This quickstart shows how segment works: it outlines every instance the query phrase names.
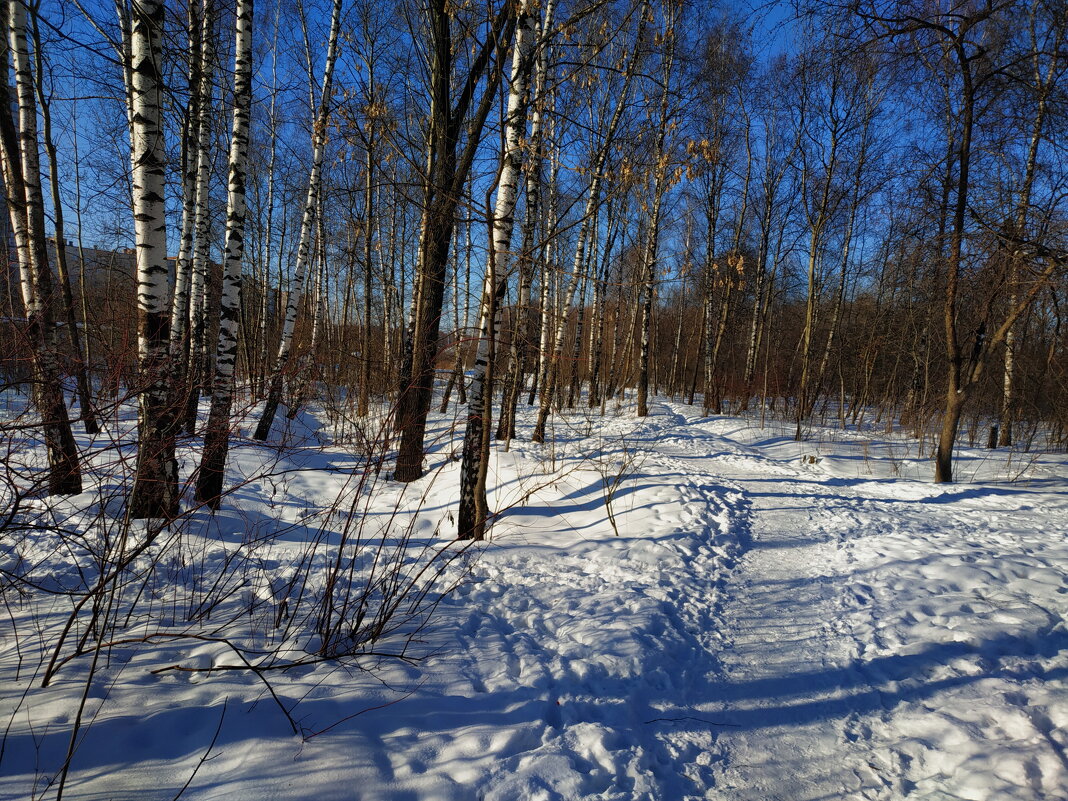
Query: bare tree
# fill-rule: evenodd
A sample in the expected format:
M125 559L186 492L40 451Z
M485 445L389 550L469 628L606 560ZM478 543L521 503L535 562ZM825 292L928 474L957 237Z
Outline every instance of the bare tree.
M491 216L492 244L489 252L482 295L480 332L469 393L461 472L461 491L458 518L458 538L480 540L484 537L487 513L486 485L489 451L489 416L491 404L485 403L492 389L492 367L502 299L507 292L515 209L521 170L521 140L526 131L527 88L533 61L531 54L535 29L535 12L532 0L522 0L516 14L515 37L507 107L504 123L505 133L497 184L496 204ZM553 4L550 0L546 13L551 20Z
M228 198L221 317L211 404L196 491L196 499L218 509L222 492L223 478L230 433L230 413L234 390L234 375L237 356L241 293L241 276L245 242L246 184L250 112L252 92L252 48L253 0L238 0L235 25L234 98L233 122L229 158Z
M675 179L669 167L671 158L667 145L667 137L672 121L669 105L672 95L676 33L675 4L669 0L663 4L663 26L659 37L665 46L660 77L661 91L656 120L656 129L652 151L652 200L647 228L643 264L640 343L637 389L637 417L648 416L649 370L649 354L653 299L660 245L662 208L665 194Z
M45 86L43 53L39 22L39 10L37 6L30 6L34 61L33 68L34 90L40 114L42 139L48 161L50 189L53 215L55 264L59 281L65 329L74 361L74 374L80 413L87 434L97 434L100 430L92 404L87 361L82 358L81 335L76 315L67 257L67 244L60 184L59 160L52 129L51 101ZM24 102L19 88L20 106Z
M395 417L395 423L401 434L395 474L397 481L410 482L423 476L424 437L432 396L434 371L450 248L457 206L502 78L503 52L515 26L515 1L509 0L496 12L465 76L460 80L458 97L452 101L454 45L451 30L451 11L447 0L431 0L427 7L430 31L430 66L431 100L427 159L418 261ZM469 120L469 112L481 85L482 94ZM458 154L462 130L466 129L468 139Z
M0 142L7 202L17 250L20 276L33 364L34 398L41 420L49 463L48 480L49 493L53 495L78 494L82 488L77 449L66 410L58 366L55 325L51 309L52 288L45 236L38 158L32 76L27 49L26 12L20 0L0 3L2 29L6 33L1 44L0 62L8 69L9 53L13 53L18 91L19 125L17 129L11 114L12 104L6 80L0 88Z
M1049 101L1068 62L1055 43L1064 40L1068 27L1068 10L1054 11L1044 26L1039 12L1040 4L1032 1L1028 14L1029 74L1026 84L1028 92L1032 93L1035 104L1022 181L1018 193L1013 231L1015 238L1026 238L1029 221L1032 215L1031 205L1037 171L1039 149L1047 134L1045 129L1049 113ZM1016 324L1007 330L1005 343L999 446L1013 445L1014 393L1014 369L1016 349ZM1010 306L1016 305L1019 299L1018 283L1021 271L1022 248L1011 245L1011 271L1009 280L1012 286Z
M532 436L533 442L543 442L557 380L566 334L567 312L574 300L577 289L586 266L586 252L590 245L590 238L597 233L591 229L594 211L601 204L606 165L615 142L616 133L625 111L633 78L639 59L640 44L649 10L649 0L643 0L638 12L637 32L633 49L628 53L623 71L623 85L600 143L593 155L589 170L591 177L584 210L578 232L574 258L566 288L559 306L561 313L555 327L555 333L550 340L547 335L551 329L544 321L540 363L537 384L540 391L539 411ZM548 305L543 301L542 308L543 319L548 311ZM552 349L547 348L551 340Z
M292 353L293 339L304 277L308 266L317 210L317 200L321 182L322 166L326 144L328 120L331 108L331 91L334 68L337 57L342 0L334 0L319 105L314 123L312 164L305 201L295 267L290 284L280 341L262 414L254 434L255 439L262 441L268 438L281 399L283 378Z
M131 133L132 201L136 246L138 317L139 386L138 449L135 479L129 502L131 518L172 518L178 513L178 475L173 426L168 416L174 413L169 394L169 313L171 282L166 260L167 237L164 204L164 166L165 158L162 110L161 40L165 5L157 0L131 0L129 66L132 129Z

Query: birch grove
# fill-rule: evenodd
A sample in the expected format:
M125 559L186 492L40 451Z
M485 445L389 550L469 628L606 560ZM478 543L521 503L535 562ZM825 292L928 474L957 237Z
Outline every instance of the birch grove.
M242 478L228 463L234 436L287 449L316 425L320 442L348 448L376 478L426 493L440 471L458 470L461 491L449 509L461 538L486 539L498 515L493 464L508 448L531 448L554 464L560 436L593 440L601 416L654 416L664 396L764 426L780 422L805 441L812 426L877 427L916 438L939 483L960 479L954 454L982 443L1006 455L1068 443L1064 325L1068 236L1063 157L1068 18L1060 4L1032 0L970 5L952 13L921 2L812 3L780 23L798 35L785 41L770 34L768 17L681 0L495 0L477 7L438 0L405 0L386 9L368 0L234 2L78 1L66 16L49 5L3 0L4 52L10 75L0 127L10 264L4 291L0 367L22 417L9 428L41 463L12 479L22 496L78 494L87 457L111 441L125 470L128 519L174 523L204 507L223 509ZM121 428L136 404L137 432ZM200 465L181 481L179 463Z
M537 382L540 392L539 412L531 439L536 442L544 442L546 426L556 388L566 333L566 314L574 299L585 265L586 251L590 247L591 225L595 210L600 203L604 172L627 101L639 54L638 44L641 40L649 5L644 1L637 14L638 23L634 49L627 55L622 89L589 170L591 177L584 211L578 231L574 260L565 291L559 305L561 312L552 340L551 350L547 348L548 340L543 334L542 354ZM547 315L548 304L542 303L543 320L551 319Z

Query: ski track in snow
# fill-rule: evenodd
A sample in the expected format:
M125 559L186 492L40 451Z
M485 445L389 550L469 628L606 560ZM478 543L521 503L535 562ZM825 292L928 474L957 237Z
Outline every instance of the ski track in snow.
M693 408L661 401L645 422L621 414L602 423L603 443L626 441L628 474L614 496L619 536L607 525L601 485L618 453L607 447L602 476L581 460L581 436L554 451L551 464L575 462L565 477L491 493L490 506L506 506L494 528L495 539L469 565L469 577L442 604L424 645L432 654L418 666L386 661L367 676L318 667L286 692L303 727L331 731L304 742L289 735L252 677L159 683L130 667L109 689L116 712L102 715L97 731L119 731L128 761L116 764L108 743L89 741L73 767L67 798L151 798L155 787L182 786L219 723L220 744L183 797L194 799L358 799L362 801L533 801L615 799L754 801L1018 799L1024 801L1068 798L1067 579L1068 494L1062 479L1038 487L986 484L941 487L897 476L861 476L854 457L802 459L811 449L730 418L695 418ZM25 798L34 774L10 756L1 766L0 798ZM456 494L449 467L426 489L428 506L446 510ZM547 459L545 448L517 441L512 456L497 456L502 470ZM168 732L135 720L175 720ZM310 475L298 487L311 500L317 492Z

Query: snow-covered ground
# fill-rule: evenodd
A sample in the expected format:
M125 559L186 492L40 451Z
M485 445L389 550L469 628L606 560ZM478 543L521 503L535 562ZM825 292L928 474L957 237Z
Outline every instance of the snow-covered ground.
M343 446L319 446L306 420L283 450L238 441L232 469L248 480L214 519L198 511L164 553L184 553L166 576L183 590L146 584L151 621L188 634L239 626L253 644L290 659L315 650L283 605L303 564L314 566L303 585L309 598L326 592L317 580L342 536L360 536L395 569L388 575L422 589L440 566L438 588L459 585L439 602L427 627L421 609L374 648L419 660L366 656L349 663L320 662L278 673L154 671L168 666L207 667L234 662L233 650L216 640L149 638L136 620L123 622L142 640L65 662L48 688L40 688L40 655L49 653L74 600L10 581L29 564L64 587L85 556L53 533L0 542L4 608L0 649L0 798L53 797L80 699L87 698L64 795L68 799L171 799L277 799L444 800L675 799L1058 799L1068 797L1068 513L1068 466L1063 456L961 450L956 485L933 486L930 465L903 436L815 428L807 443L791 442L792 428L762 427L738 418L704 418L694 408L661 400L641 422L628 407L556 420L555 444L531 445L527 419L509 451L495 451L490 507L498 511L490 544L463 552L450 544L458 483L452 418L435 418L428 477L405 488L354 470L361 459ZM215 589L201 584L236 564L245 572ZM218 610L190 626L189 610L210 600ZM111 460L101 457L93 480L105 486ZM352 561L357 572L378 563L369 557Z

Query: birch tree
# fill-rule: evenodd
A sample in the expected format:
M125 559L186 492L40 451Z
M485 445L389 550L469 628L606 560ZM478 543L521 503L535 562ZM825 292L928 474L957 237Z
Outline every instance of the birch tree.
M211 0L204 0L200 20L200 52L199 85L195 88L197 116L196 124L195 171L192 176L193 205L191 248L185 252L189 262L183 266L188 272L188 298L183 298L188 320L183 327L181 341L183 353L181 378L185 379L184 383L176 382L176 389L186 392L182 424L187 433L194 433L203 378L209 280L210 234L209 206L212 124L215 10Z
M509 440L515 436L515 418L519 395L522 389L525 364L530 344L531 332L530 314L531 292L536 263L535 250L542 251L535 243L535 235L542 207L543 152L546 109L546 80L550 43L547 36L555 3L550 3L542 20L539 38L545 44L535 49L534 73L531 86L529 151L524 168L525 207L521 235L517 300L510 350L510 371L505 383L496 439Z
M138 446L135 479L129 502L131 518L171 518L178 513L178 476L173 427L169 416L175 413L168 392L170 275L166 262L167 239L164 203L164 179L165 145L161 111L162 81L160 67L164 4L158 0L133 0L130 9L130 63L127 72L130 78L132 199L136 252L138 316L139 393Z
M39 8L34 5L31 9L33 48L33 90L40 113L42 141L47 156L54 231L55 260L66 333L74 359L75 381L80 413L86 433L95 435L100 430L92 404L87 360L82 358L81 335L77 321L67 258L67 247L63 205L60 188L60 177L58 153L52 130L51 100L45 89L42 44L39 28ZM34 111L21 86L19 92L20 114L23 106L27 107L27 121L35 120ZM26 77L24 68L21 80Z
M481 304L481 321L473 374L468 393L468 406L462 458L460 502L458 516L458 538L480 540L484 537L487 513L486 489L489 449L489 412L491 405L486 403L492 379L491 371L502 300L507 291L515 209L521 170L521 140L526 130L527 87L533 61L531 55L535 16L533 0L522 0L516 15L515 39L505 122L505 133L497 184L496 204L491 217L492 245L489 252ZM546 16L551 20L553 0L549 0Z
M672 180L669 168L670 156L667 146L667 136L672 123L669 107L674 66L675 42L675 10L673 0L668 0L664 6L663 29L659 36L665 47L660 78L661 87L656 130L652 152L653 159L652 198L643 262L641 321L641 338L637 387L637 417L648 416L650 330L652 323L652 308L658 258L663 200Z
M173 373L173 388L179 392L184 388L189 349L190 305L194 238L199 210L198 197L201 175L207 176L208 116L205 99L210 93L210 64L206 61L209 57L205 44L204 1L191 0L188 9L188 73L189 95L182 126L182 216L175 270L175 281L170 324L170 345Z
M33 399L41 419L48 461L48 488L51 495L76 495L82 488L77 449L67 414L58 364L55 326L50 305L52 290L44 228L36 134L36 117L27 120L26 93L32 106L33 92L27 45L25 9L18 0L0 3L0 23L5 34L0 43L0 61L7 73L9 54L13 52L19 96L19 124L17 128L11 114L12 104L6 80L0 88L0 143L7 203L15 243L33 367Z
M218 509L221 496L230 429L230 414L232 403L240 317L242 260L244 255L246 204L246 182L252 88L252 48L253 0L238 0L235 25L234 104L228 173L228 196L220 325L210 407L202 459L196 489L196 499Z

